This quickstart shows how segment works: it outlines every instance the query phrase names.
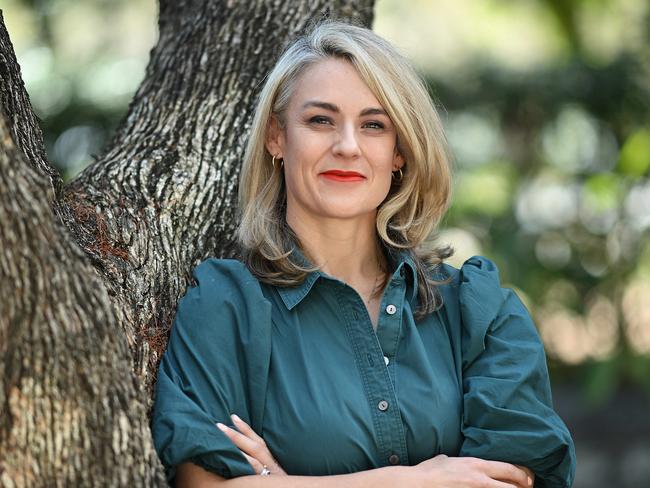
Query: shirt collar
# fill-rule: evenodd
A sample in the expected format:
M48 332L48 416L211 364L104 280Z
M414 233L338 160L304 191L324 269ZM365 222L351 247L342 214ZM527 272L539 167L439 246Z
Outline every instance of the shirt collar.
M308 273L302 283L294 286L282 287L276 287L286 307L290 310L300 303L304 297L308 294L314 284L323 274L320 270L315 270L315 271ZM289 258L301 267L312 268L313 264L311 263L298 247L294 247Z
M405 250L397 250L393 251L389 251L388 254L389 260L392 260L394 271L393 276L399 276L405 279L407 285L406 298L410 303L412 308L414 309L416 305L416 300L418 292L418 281L417 268L410 252Z
M394 268L393 277L398 276L402 277L406 280L407 288L407 298L413 307L418 290L417 279L417 269L412 257L408 251L402 250L388 251L388 257L392 270ZM319 278L331 278L320 270L316 270L307 274L306 278L298 285L286 287L277 287L278 292L288 310L291 310L305 298ZM297 247L292 252L291 259L301 266L308 267L313 267L313 265Z

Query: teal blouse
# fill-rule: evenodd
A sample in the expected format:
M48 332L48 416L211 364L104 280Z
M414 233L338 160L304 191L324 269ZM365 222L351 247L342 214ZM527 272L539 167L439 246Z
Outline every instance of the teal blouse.
M486 258L473 257L458 270L444 264L436 279L448 277L451 281L438 287L445 305L417 322L412 316L417 304L417 278L413 262L406 252L394 258L392 275L383 294L376 333L362 299L352 287L321 272L313 272L299 286L283 288L260 283L240 261L207 259L194 270L195 284L180 301L168 345L160 365L152 421L155 446L171 480L176 465L188 460L226 478L255 474L236 446L214 424L219 421L232 426L229 415L235 412L263 437L272 453L288 474L325 475L349 473L391 465L413 465L441 453L451 456L470 456L524 465L536 472L536 487L570 487L576 470L574 446L567 428L553 410L545 354L531 317L513 291L501 288L496 266Z

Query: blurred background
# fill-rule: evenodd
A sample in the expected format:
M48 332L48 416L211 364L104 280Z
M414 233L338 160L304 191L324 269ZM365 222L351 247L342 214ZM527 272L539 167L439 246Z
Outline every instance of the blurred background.
M454 203L435 242L451 244L457 250L451 264L459 265L473 254L487 255L498 263L503 281L518 292L533 314L547 350L556 406L574 435L579 458L575 487L642 487L650 485L650 265L650 2L641 0L377 0L374 29L397 45L427 78L445 125L455 160ZM149 51L156 41L156 0L3 0L3 13L32 103L41 121L49 157L67 180L92 162L110 136L143 77Z

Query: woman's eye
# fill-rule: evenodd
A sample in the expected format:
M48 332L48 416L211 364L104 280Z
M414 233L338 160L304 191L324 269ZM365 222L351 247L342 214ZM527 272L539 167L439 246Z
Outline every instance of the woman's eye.
M364 127L372 129L382 129L384 128L384 124L380 122L374 121L369 121L371 122L366 122L364 125Z
M326 117L322 116L315 116L309 119L310 124L311 123L317 124L319 125L326 124L330 123L330 119Z

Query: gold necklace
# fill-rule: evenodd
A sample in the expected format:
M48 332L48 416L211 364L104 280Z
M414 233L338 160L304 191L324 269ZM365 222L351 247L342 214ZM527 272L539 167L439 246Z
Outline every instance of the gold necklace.
M378 285L379 277L383 270L380 263L378 257L376 262L378 271L375 276L375 278L372 289L371 289L369 294L367 300L364 300L366 304L367 307L369 307Z
M377 271L373 285L368 295L368 297L365 301L367 306L369 306L374 294L377 287L378 279L380 273L378 272Z

